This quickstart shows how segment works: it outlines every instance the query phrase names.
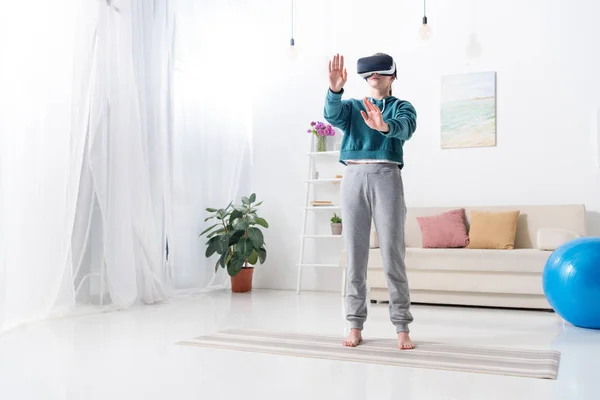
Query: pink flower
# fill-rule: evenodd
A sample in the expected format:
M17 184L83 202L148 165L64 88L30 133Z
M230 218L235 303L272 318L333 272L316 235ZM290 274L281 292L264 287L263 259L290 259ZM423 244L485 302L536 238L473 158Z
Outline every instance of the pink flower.
M325 122L316 121L312 121L310 124L312 128L307 130L307 133L311 133L318 136L335 136L335 131L332 125L324 123Z

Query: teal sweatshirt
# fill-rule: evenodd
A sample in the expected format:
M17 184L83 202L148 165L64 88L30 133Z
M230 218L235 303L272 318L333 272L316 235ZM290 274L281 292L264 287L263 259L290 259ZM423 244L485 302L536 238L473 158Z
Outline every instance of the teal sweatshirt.
M382 100L370 99L382 112L383 121L389 125L390 131L385 133L372 129L366 125L360 111L366 111L362 100L356 99L342 100L343 90L339 93L335 93L328 89L324 110L324 119L333 126L342 130L344 134L341 146L340 162L346 164L346 160L372 159L398 162L401 170L404 166L403 153L403 144L411 138L416 128L416 112L411 103L392 96L387 97Z

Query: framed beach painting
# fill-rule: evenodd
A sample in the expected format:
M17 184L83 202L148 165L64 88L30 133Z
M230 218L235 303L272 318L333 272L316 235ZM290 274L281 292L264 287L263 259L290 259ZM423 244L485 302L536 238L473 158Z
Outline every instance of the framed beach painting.
M441 87L441 149L484 147L491 147L496 146L496 72L479 72L473 73L446 75L442 76Z

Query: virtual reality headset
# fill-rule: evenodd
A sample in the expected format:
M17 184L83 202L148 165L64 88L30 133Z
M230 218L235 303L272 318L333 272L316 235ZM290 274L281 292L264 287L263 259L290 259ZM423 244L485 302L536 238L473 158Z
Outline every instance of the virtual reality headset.
M362 78L366 79L373 74L376 73L380 75L392 76L396 77L396 66L392 57L386 54L380 54L361 58L357 62L357 72Z

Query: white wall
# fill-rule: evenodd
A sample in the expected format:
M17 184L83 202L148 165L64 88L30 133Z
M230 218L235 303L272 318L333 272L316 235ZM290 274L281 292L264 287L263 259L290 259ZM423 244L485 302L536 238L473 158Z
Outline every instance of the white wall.
M258 12L264 18L257 20L262 44L257 46L257 62L265 72L257 77L257 95L254 100L254 150L253 187L266 202L263 212L272 225L266 236L270 252L268 261L256 274L256 287L290 289L295 288L306 168L307 123L322 118L323 101L327 88L327 61L334 52L341 52L349 60L346 96L361 97L368 93L365 84L355 73L356 58L381 51L395 56L399 70L399 78L394 87L394 94L413 103L418 113L418 131L405 148L405 188L408 206L490 205L584 203L589 210L590 234L600 234L600 170L597 166L594 135L600 135L596 117L600 106L600 59L597 41L600 29L593 19L600 14L600 3L594 0L520 0L428 0L428 18L435 34L429 42L419 41L418 32L423 5L409 0L365 2L342 0L296 2L296 39L299 52L298 59L292 62L285 57L289 35L289 4L271 4ZM440 76L446 72L497 71L497 147L441 151L439 143L440 107ZM339 270L305 270L303 287L308 290L339 290L341 276ZM475 33L482 54L474 58L466 56L470 33ZM335 257L336 244L315 250L325 258Z

